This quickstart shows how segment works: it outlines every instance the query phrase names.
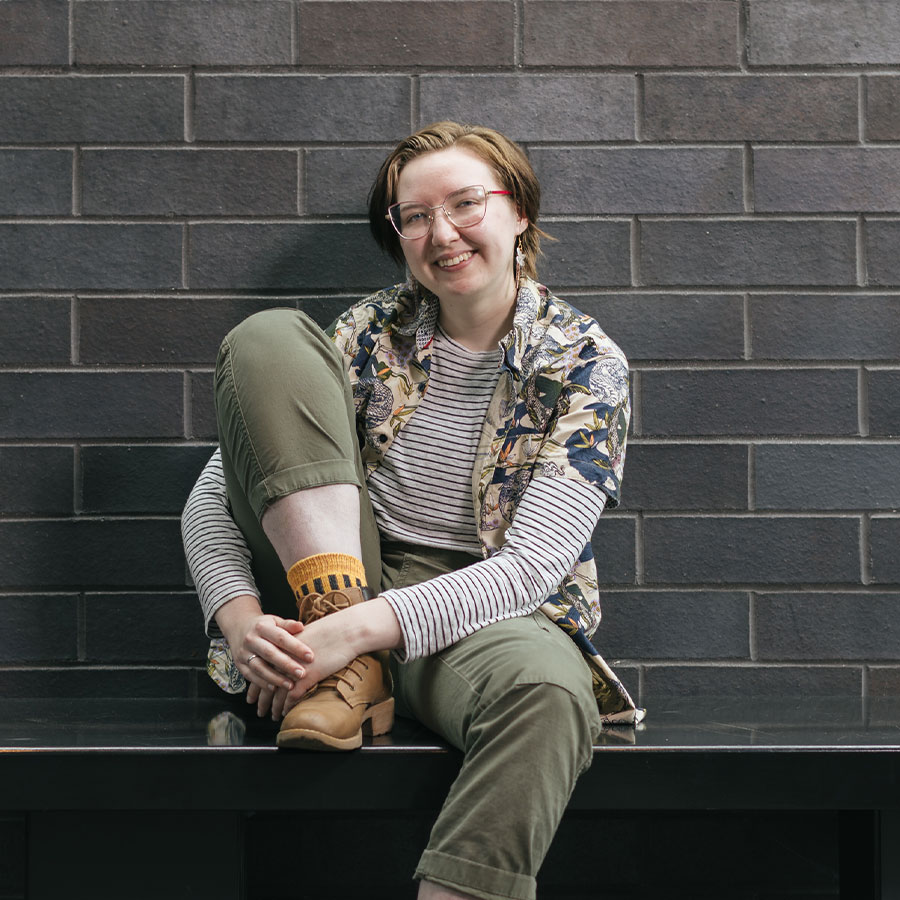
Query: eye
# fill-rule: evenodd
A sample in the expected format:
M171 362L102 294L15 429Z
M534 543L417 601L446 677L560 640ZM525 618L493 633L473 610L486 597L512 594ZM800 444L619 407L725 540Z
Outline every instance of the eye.
M402 212L402 224L405 226L414 225L427 219L427 213L420 208Z

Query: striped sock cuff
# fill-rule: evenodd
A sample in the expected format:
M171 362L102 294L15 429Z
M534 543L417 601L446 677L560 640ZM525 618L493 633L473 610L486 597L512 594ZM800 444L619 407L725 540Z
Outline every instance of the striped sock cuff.
M329 591L357 587L365 587L366 577L362 562L352 555L336 553L325 553L308 557L295 563L287 572L287 579L296 596L303 596L313 593L323 594Z

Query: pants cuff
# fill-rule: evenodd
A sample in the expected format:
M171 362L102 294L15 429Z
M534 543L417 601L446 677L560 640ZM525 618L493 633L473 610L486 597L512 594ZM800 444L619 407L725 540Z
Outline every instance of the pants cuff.
M249 500L257 519L261 519L269 504L282 497L294 492L320 486L345 483L360 487L358 474L354 462L342 459L334 459L307 463L277 472L252 487Z
M433 850L425 850L420 860L414 878L425 880L471 895L480 900L536 900L536 878L496 868Z

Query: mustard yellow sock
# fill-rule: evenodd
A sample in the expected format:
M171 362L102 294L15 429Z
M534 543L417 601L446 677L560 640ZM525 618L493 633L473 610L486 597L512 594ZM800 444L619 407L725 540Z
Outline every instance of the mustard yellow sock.
M323 594L329 591L366 586L366 576L363 563L354 556L340 553L323 553L302 559L293 565L287 572L287 579L297 598L313 593Z

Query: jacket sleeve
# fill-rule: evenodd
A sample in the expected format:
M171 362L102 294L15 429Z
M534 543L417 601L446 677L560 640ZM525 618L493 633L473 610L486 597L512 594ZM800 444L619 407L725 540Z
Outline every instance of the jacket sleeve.
M627 432L630 414L628 368L626 359L619 352L597 355L579 364L564 383L547 432L537 455L534 472L538 475L562 476L598 487L607 497L607 507L618 506L625 458Z

